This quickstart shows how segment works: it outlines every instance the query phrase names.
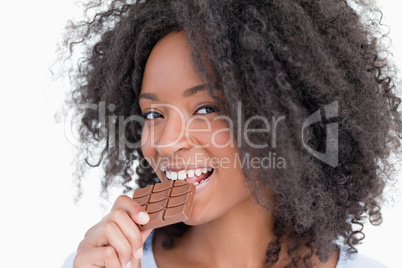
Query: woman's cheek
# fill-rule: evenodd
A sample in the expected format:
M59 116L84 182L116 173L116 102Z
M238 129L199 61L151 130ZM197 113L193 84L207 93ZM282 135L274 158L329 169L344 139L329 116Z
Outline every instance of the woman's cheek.
M235 146L234 141L233 134L230 128L226 126L223 122L216 122L216 123L212 125L212 129L211 142L212 146L221 149L225 150L236 147Z
M197 145L201 145L205 147L202 148L223 148L227 147L230 143L230 130L222 121L218 120L209 119L209 121L205 120L195 120L190 123L187 126L189 133L190 140L194 143L193 139L197 141Z

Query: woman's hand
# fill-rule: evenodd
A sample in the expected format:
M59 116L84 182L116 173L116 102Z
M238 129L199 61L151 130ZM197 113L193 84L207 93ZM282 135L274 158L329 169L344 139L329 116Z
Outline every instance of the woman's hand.
M140 260L142 256L143 245L152 230L140 231L137 224L146 224L149 220L149 216L140 205L128 196L122 195L116 200L110 213L106 216L98 223L87 231L84 238L79 245L77 250L77 254L74 260L74 268L95 267L120 268L129 268L126 263L131 262L131 268L141 267Z

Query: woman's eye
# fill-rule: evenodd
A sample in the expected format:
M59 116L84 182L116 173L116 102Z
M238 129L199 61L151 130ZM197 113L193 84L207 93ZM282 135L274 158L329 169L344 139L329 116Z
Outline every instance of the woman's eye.
M146 112L141 115L141 117L147 120L153 120L157 118L162 117L162 115L160 113L149 111L150 112Z
M205 114L210 113L217 112L219 111L218 107L210 105L206 105L201 107L196 110L196 113L201 114Z

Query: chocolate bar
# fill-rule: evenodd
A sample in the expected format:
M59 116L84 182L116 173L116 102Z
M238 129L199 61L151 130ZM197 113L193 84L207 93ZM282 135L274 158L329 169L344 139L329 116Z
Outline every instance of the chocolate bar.
M133 199L141 205L147 212L149 214L150 220L146 225L139 225L139 229L142 230L152 229L180 222L187 220L190 215L194 199L196 186L181 180L169 180L164 182L159 183L144 188L136 189L133 195Z

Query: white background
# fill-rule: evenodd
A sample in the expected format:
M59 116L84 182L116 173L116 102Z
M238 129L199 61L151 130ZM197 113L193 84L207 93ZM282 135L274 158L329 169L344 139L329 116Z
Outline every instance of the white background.
M0 238L1 248L0 267L60 267L64 259L75 250L87 229L98 221L111 205L110 201L102 201L99 197L99 170L95 168L83 185L85 191L83 199L75 206L73 202L73 149L65 135L64 124L55 124L53 116L60 108L63 100L63 91L67 90L67 86L51 80L49 68L55 58L56 43L61 38L64 25L68 19L80 16L81 12L74 4L72 0L35 0L3 1L0 19L0 45L1 127L0 140L2 144L1 149L0 223ZM398 190L395 204L384 207L384 224L379 227L365 226L366 235L365 244L358 247L362 253L377 259L390 267L400 267L400 244L402 240L400 225L402 218L402 204L399 197L402 191ZM382 0L385 24L390 24L394 55L400 67L402 64L402 40L399 28L402 22L401 9L395 0ZM115 191L109 200L114 200L120 191Z

